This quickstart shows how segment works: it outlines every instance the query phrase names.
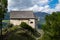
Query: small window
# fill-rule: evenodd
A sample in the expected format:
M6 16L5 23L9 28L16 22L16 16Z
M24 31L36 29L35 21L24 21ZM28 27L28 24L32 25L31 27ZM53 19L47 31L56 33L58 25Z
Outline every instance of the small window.
M34 22L29 22L32 23Z

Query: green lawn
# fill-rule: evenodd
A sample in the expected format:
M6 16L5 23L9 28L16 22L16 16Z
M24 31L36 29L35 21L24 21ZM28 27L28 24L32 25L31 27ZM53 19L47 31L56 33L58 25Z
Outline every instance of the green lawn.
M9 23L11 21L9 20L4 20L1 22Z

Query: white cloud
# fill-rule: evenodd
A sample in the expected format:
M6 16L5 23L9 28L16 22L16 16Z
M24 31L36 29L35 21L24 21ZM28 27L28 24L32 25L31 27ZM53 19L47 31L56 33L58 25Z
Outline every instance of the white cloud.
M38 4L43 5L48 3L50 1L48 0L33 0L34 5L35 4Z
M56 5L55 9L56 11L60 11L60 3Z
M26 9L21 9L24 10L31 10L35 12L41 11L39 12L45 12L49 13L50 12L50 8L49 5L43 6L45 7L41 6L35 5L34 6Z
M23 9L27 8L32 7L35 5L39 4L41 7L41 5L45 5L50 1L46 0L8 0L8 10L13 10L14 8Z
M22 10L31 10L37 12L35 11L40 11L44 8L37 5L33 5L35 6L25 9Z
M60 2L60 0L59 0L59 4Z
M55 11L60 11L60 0L59 1L59 3L55 5L57 6L53 9L52 10L48 4L48 3L53 0L48 1L50 0L8 0L8 8L9 12L11 10L31 10L36 12L37 11L44 12L51 13ZM42 6L43 5L45 6Z

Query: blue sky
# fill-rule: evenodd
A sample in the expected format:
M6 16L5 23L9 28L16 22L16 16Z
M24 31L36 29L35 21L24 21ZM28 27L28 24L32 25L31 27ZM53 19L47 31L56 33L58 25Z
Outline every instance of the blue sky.
M49 2L50 9L51 8L55 8L56 4L58 4L59 1L57 0L53 0Z
M60 11L60 0L8 0L8 9L9 11L14 10L26 10L24 11L29 10L30 11L31 10L35 12L39 12L37 11L50 13L57 11Z

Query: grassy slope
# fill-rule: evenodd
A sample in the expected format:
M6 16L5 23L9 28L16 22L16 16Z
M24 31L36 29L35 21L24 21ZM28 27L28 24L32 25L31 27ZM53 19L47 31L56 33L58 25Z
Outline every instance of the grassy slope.
M1 22L9 23L9 20L4 20Z

